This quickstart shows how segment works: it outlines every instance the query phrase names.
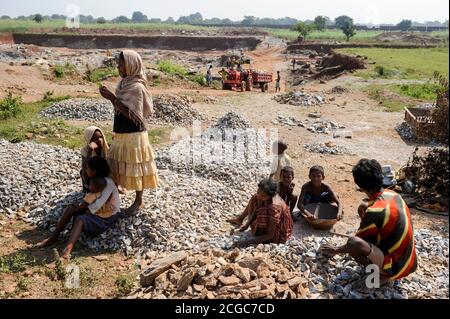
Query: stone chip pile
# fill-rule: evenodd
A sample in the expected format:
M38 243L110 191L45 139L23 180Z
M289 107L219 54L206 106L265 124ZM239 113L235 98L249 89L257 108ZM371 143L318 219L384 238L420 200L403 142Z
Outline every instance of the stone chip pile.
M231 112L221 117L214 125L204 131L200 137L196 137L183 139L167 148L159 150L157 154L158 167L175 171L182 174L198 176L204 178L213 179L225 184L240 188L244 186L248 180L256 183L261 178L269 174L270 161L269 150L270 141L262 135L257 133L247 120L238 114Z
M149 118L150 122L158 122L167 123L175 125L192 125L194 120L202 120L204 119L203 115L191 106L193 100L187 96L181 96L173 94L169 94L167 95L158 95L154 96L153 101L155 114Z
M345 154L350 155L352 154L350 150L343 146L339 146L334 143L330 142L322 143L315 142L313 143L306 144L305 143L304 148L310 152L324 154L339 155L343 155Z
M62 118L66 120L79 120L95 122L104 121L112 121L114 116L114 110L111 102L105 99L95 99L77 98L73 98L54 103L47 108L41 111L39 115L50 118Z
M345 125L340 124L336 122L323 119L311 119L307 118L303 120L299 120L291 116L287 117L280 115L276 119L271 122L274 124L282 124L288 126L298 126L306 128L309 131L313 133L324 134L330 134L337 130L345 128ZM315 116L315 113L311 113L311 117L320 117L320 114Z
M80 189L81 183L79 175L81 160L79 153L62 147L38 144L30 142L15 143L11 143L5 140L0 140L0 211L5 211L10 217L14 216L16 212L27 208L42 207L56 202L67 194Z
M310 94L303 92L289 92L291 93L280 94L274 97L274 100L281 104L288 104L298 106L312 106L324 104L327 101L324 97L318 94Z
M114 115L114 109L110 101L102 99L73 98L54 103L40 112L41 116L52 118L62 118L68 120L80 120L93 122L108 121L113 121ZM172 94L166 95L157 95L153 97L154 110L154 114L147 119L149 123L178 125L185 126L191 125L194 120L200 120L204 119L203 115L199 113L196 109L192 107L192 100L186 96L180 96Z
M286 268L281 258L269 258L267 254L259 252L243 253L238 249L228 252L217 249L207 249L199 253L189 254L182 251L154 261L150 265L140 276L140 281L142 288L137 290L131 298L154 298L159 299L164 298L237 299L254 299L269 298L292 299L309 297L309 293L306 280L298 275L299 273Z

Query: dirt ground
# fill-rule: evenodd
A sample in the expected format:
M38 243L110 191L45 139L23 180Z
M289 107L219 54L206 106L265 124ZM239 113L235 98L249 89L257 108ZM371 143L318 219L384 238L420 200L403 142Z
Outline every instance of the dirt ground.
M335 97L334 101L319 106L305 107L280 104L273 100L274 94L273 84L268 93L262 93L258 90L251 92L233 92L209 89L188 90L181 88L160 88L152 89L152 93L187 93L218 97L218 102L213 104L197 103L193 106L207 116L205 126L230 111L235 111L249 120L255 128L277 128L279 137L285 140L289 146L287 153L292 157L295 174L295 192L299 192L301 185L307 181L309 168L317 163L325 168L326 180L340 196L344 205L344 220L335 225L335 232L352 233L359 227L359 220L355 211L363 196L356 191L351 172L352 166L362 157L375 158L383 164L390 164L397 170L406 163L415 146L405 144L395 130L395 126L402 121L403 113L387 113L364 93L354 89L343 95L332 95L328 93L335 85L356 84L363 81L350 75L345 76L322 84L315 82L304 86L305 92L320 94L328 98ZM11 256L19 252L24 255L36 260L35 265L17 273L0 274L0 297L33 298L112 298L120 296L115 281L118 276L128 274L137 275L139 267L133 258L129 258L121 253L100 253L106 259L99 261L99 254L82 247L76 250L74 262L79 264L84 271L86 285L75 293L63 288L63 282L51 278L53 269L51 249L31 249L32 244L44 238L46 233L19 220L8 220L0 215L0 256ZM97 85L60 85L44 79L37 68L26 66L10 66L0 62L0 74L9 74L0 78L0 87L16 89L24 96L25 101L32 101L40 99L45 91L54 90L56 94L64 94L88 96L97 96ZM335 138L331 135L314 134L299 126L273 125L272 121L279 115L294 117L298 120L305 120L310 112L320 112L323 119L331 120L343 125L353 134L351 139ZM272 72L281 70L282 84L282 91L289 91L285 84L289 63L281 47L266 47L248 53L255 60L254 67ZM412 209L412 217L415 229L427 228L437 235L448 237L448 218L426 214ZM308 143L332 141L341 146L346 146L355 155L328 155L307 152L303 145ZM311 236L318 233L300 221L295 227L294 236L300 237ZM17 283L27 277L30 283L28 289L23 289ZM157 148L167 144L166 140L155 146ZM113 86L117 79L108 82L108 86ZM62 243L57 247L62 250Z

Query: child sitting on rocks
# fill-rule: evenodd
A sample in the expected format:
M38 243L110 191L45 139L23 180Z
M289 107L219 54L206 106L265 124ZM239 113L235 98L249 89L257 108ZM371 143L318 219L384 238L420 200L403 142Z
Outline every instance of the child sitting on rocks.
M110 169L106 160L102 157L97 157L90 158L87 164L87 176L93 180L90 184L91 193L85 196L83 204L75 203L66 208L58 222L54 231L50 237L38 244L38 247L44 247L52 245L57 241L60 233L63 232L67 224L74 218L73 225L68 243L61 256L63 258L69 258L71 251L83 232L87 236L97 236L113 226L118 220L118 213L120 209L120 199L117 187L111 178L107 177L110 175ZM101 194L96 194L99 190Z
M325 204L335 203L337 204L338 210L337 218L338 220L342 219L343 215L343 207L337 195L331 188L329 185L324 183L323 180L325 179L324 170L322 166L317 165L310 168L309 175L310 181L304 184L302 187L298 203L298 208L302 214L306 215L306 217L311 219L315 219L315 216L304 208L305 205L316 203L327 203Z
M290 209L292 214L295 207L297 200L297 196L294 195L293 192L295 185L293 182L294 176L294 171L292 167L288 166L281 169L281 180L278 184L278 193L280 197L284 200Z
M281 181L277 185L277 193L284 201L289 208L291 213L291 216L297 200L297 196L293 195L293 191L295 186L292 182L294 178L294 171L292 167L286 166L281 169ZM246 224L240 228L241 232L246 231L255 220L256 218L256 209L248 215ZM239 218L228 220L232 223L239 226L245 216L242 215L238 217Z

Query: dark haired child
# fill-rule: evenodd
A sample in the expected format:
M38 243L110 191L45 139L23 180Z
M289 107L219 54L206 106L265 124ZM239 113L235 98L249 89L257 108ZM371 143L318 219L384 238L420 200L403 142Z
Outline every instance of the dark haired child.
M303 206L314 203L324 203L329 204L334 203L337 205L338 209L337 219L340 220L343 216L343 207L337 195L328 184L324 183L325 175L324 170L322 166L317 165L310 168L309 175L310 181L304 184L302 187L297 207L303 215L310 219L315 219L315 215L308 211Z
M297 201L297 197L293 193L295 186L293 182L294 176L294 172L293 167L287 166L281 169L281 180L278 184L278 193L280 197L284 200L290 209L292 214L295 207Z

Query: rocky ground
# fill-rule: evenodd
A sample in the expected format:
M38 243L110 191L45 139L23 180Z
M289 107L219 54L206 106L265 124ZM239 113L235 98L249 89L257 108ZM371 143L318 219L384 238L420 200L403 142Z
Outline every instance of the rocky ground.
M187 165L183 173L171 161L170 150L180 148L180 143L158 151L158 162L161 187L159 191L145 193L145 202L150 203L134 217L123 219L113 228L96 238L83 238L82 242L94 251L109 250L118 250L142 260L143 268L148 264L173 251L189 251L184 258L163 271L159 268L157 276L153 273L153 280L144 279L148 270L141 275L142 288L136 289L129 297L142 298L342 298L448 298L448 239L433 235L427 229L416 229L415 237L421 266L417 273L401 281L368 292L352 287L364 276L364 270L347 256L335 257L329 261L319 254L320 245L326 243L340 244L343 239L319 233L301 240L295 236L283 245L260 245L227 253L235 239L251 236L247 233L236 233L225 220L243 209L258 178L268 172L255 167L250 171L239 166L244 163L222 162L222 170L214 163L203 163L201 171ZM2 161L1 172L2 208L11 219L17 210L21 218L42 228L52 230L67 203L80 199L78 171L79 156L74 152L63 148L27 143L12 144L2 140L0 147ZM249 128L249 123L238 114L228 113L210 129ZM297 222L296 231L305 227L305 223ZM126 196L123 205L130 204L131 196ZM231 171L228 180L221 175ZM53 164L51 169L45 168L50 160ZM68 237L68 230L62 236ZM242 168L232 171L233 167Z
M298 298L321 299L337 299L341 298L362 299L448 298L448 238L434 237L426 230L418 230L415 235L421 265L434 263L435 273L430 274L427 270L421 269L408 278L384 285L378 289L360 289L366 271L348 256L336 256L330 261L319 253L319 246L325 243L342 244L342 239L335 237L310 237L305 240L291 239L284 245L260 245L242 250L235 249L229 252L204 246L199 252L177 253L167 256L163 259L148 258L152 261L141 275L140 280L142 287L134 291L130 298L205 298L209 299L222 298L242 298L246 299L271 298L294 299Z

